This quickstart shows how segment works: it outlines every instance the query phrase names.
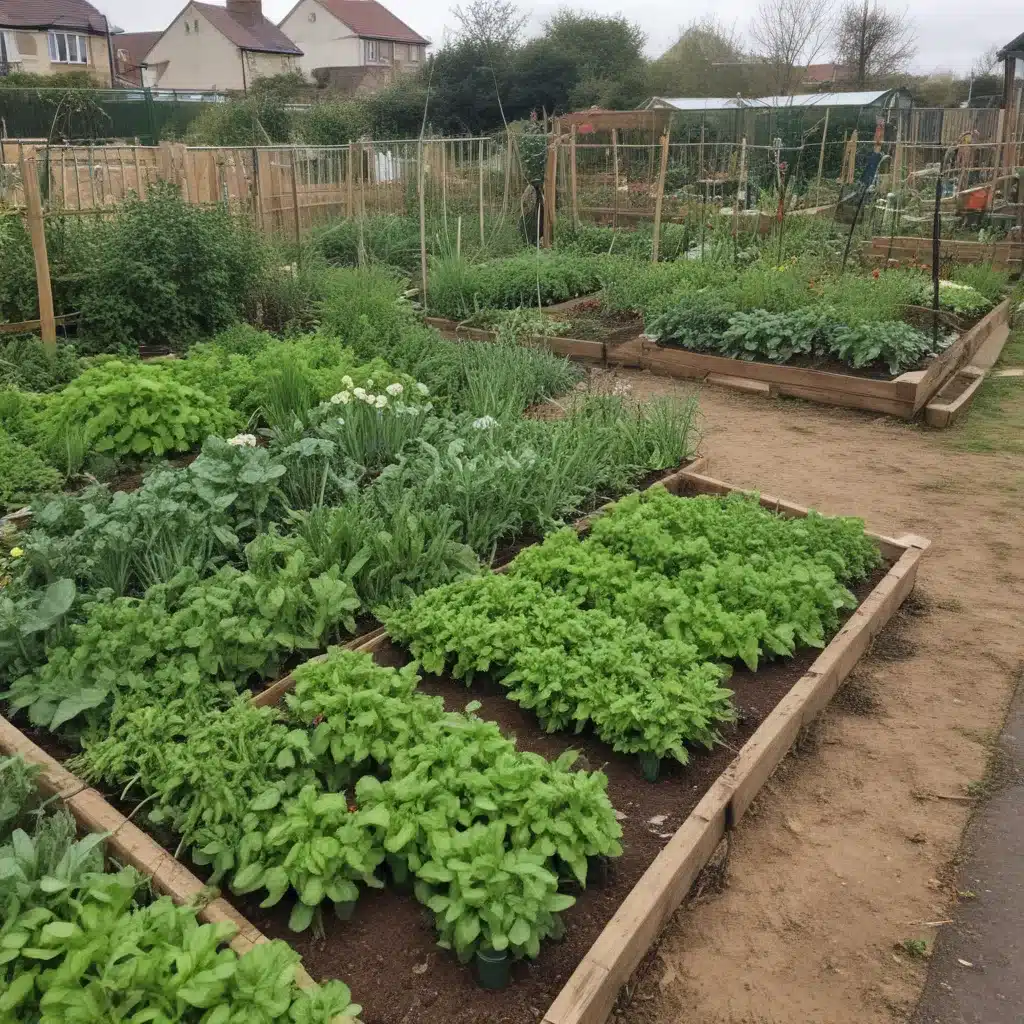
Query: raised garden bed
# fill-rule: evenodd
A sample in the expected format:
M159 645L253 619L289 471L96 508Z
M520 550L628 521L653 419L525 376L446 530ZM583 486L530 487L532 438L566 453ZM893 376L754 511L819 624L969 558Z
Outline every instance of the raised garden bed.
M634 758L617 755L594 738L545 734L531 717L481 681L471 691L445 677L423 683L423 690L441 695L453 709L481 698L482 714L518 736L521 747L552 755L570 747L582 749L590 768L605 767L614 804L624 814L625 854L613 862L607 881L579 893L579 903L566 915L567 935L563 943L547 945L538 961L516 965L513 986L500 992L481 991L451 957L435 948L435 935L411 895L393 891L365 893L349 926L328 920L326 939L291 935L281 911L258 911L246 898L234 899L235 911L218 906L213 912L244 916L273 936L286 937L306 958L306 966L319 981L341 974L367 1008L367 1020L379 1022L410 1020L456 1024L488 1020L527 1024L544 1015L545 1024L602 1024L620 991L729 827L733 827L804 726L826 704L871 641L912 589L927 540L907 535L897 540L873 537L887 565L856 591L860 602L827 648L815 657L811 651L765 667L755 677L739 671L730 682L741 717L725 736L729 745L695 756L687 768L667 768L656 785L641 781ZM36 748L53 790L76 800L87 791L92 823L138 840L160 886L169 878L185 878L189 894L202 887L198 880L85 785ZM678 495L726 494L738 489L690 470L680 472L665 482ZM399 663L406 657L382 634L362 643L381 663ZM5 721L0 732L0 750L25 749L26 739ZM802 517L808 510L762 495L760 504L787 517ZM263 936L250 928L250 942Z
M940 243L940 261L952 261L960 263L991 262L994 267L1018 272L1024 269L1024 242L1007 242L985 243L974 241L943 239ZM933 246L932 237L904 236L875 236L863 246L863 256L871 262L890 261L920 263L931 266Z
M972 359L979 349L996 333L1008 331L1011 307L1009 298L1000 303L923 370L903 374L891 380L854 372L841 372L735 359L660 345L642 335L621 342L533 336L527 342L583 362L646 370L669 377L700 380L766 395L801 398L825 404L875 411L910 419L915 418L944 384ZM428 322L448 337L494 341L496 332L464 327L453 321L428 317Z
M646 338L607 350L607 362L636 367L673 377L704 380L720 374L743 384L759 381L767 394L808 399L823 403L886 413L909 419L914 418L950 377L967 364L983 344L997 332L1006 332L1009 322L1011 300L1005 300L964 334L924 370L905 374L892 380L876 379L851 373L841 373L760 362L750 362L657 345Z
M617 754L595 737L544 733L532 715L507 700L498 684L477 678L471 690L447 676L425 678L420 689L444 699L447 710L462 709L470 699L482 701L479 714L517 737L519 747L552 758L569 749L580 749L588 766L601 766L610 779L609 796L623 818L625 855L613 862L605 883L580 891L576 906L566 913L567 935L561 943L547 947L538 961L516 965L511 988L495 993L481 991L453 958L436 950L429 918L415 901L389 889L365 894L351 924L343 929L330 925L323 941L289 935L286 909L260 911L254 903L237 902L269 935L289 939L303 955L308 968L319 981L342 975L355 988L373 1021L465 1022L481 1020L534 1021L546 1004L545 1024L602 1024L622 987L729 827L734 826L805 724L824 707L870 642L911 591L927 541L910 535L896 540L874 537L887 564L855 592L861 602L823 653L805 651L753 673L738 670L729 681L741 719L715 751L695 753L688 767L671 766L654 785L641 780L634 757ZM665 482L678 495L729 493L736 488L692 471L682 471ZM357 647L388 667L406 664L409 656L381 631ZM803 517L807 510L764 495L760 503L788 517ZM394 934L404 936L396 950Z

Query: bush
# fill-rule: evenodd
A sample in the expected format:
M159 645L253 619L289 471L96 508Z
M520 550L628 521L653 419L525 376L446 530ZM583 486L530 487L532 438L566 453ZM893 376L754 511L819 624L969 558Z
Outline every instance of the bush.
M82 368L74 347L70 345L58 345L56 359L51 359L38 337L18 337L0 345L0 386L39 392L57 390L78 376Z
M20 322L39 318L38 297L34 259L29 232L22 217L0 217L0 322ZM82 270L91 260L90 244L94 234L88 227L76 222L75 218L53 218L46 221L46 233L54 306L57 314L76 312L81 308Z
M160 364L133 364L111 360L84 373L54 397L44 415L44 436L51 449L58 451L68 438L74 439L83 452L105 453L113 456L159 456L171 451L187 451L210 435L233 431L239 424L236 414L205 392L178 381L167 367Z
M190 124L186 138L190 145L211 146L262 146L289 142L292 134L292 119L282 100L274 95L258 95L223 103L204 105L202 112Z
M224 329L239 317L247 297L265 272L264 248L253 234L222 208L204 209L187 204L176 187L167 183L152 185L147 199L128 198L113 219L95 226L95 256L83 270L82 301L83 329L101 337L107 345L181 343Z
M35 451L0 429L0 509L23 505L37 494L61 489L62 477L56 470L46 464Z

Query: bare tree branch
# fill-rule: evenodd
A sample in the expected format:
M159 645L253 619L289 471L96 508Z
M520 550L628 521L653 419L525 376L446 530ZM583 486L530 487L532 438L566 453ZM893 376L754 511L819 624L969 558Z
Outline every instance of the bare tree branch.
M904 71L916 53L915 30L907 12L886 10L877 0L852 0L840 11L836 44L836 61L852 70L854 82L858 88L864 88L871 80Z
M751 35L761 57L770 67L775 88L779 94L790 94L800 79L798 69L810 64L825 49L834 31L834 20L830 0L763 0L756 12L751 28Z
M452 8L451 12L459 23L458 38L491 46L514 47L520 42L528 17L512 0L472 0L464 6L460 5Z

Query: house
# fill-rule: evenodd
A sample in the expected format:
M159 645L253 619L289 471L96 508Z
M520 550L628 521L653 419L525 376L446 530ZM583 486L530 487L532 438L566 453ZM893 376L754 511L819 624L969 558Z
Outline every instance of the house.
M136 88L151 84L144 77L144 66L147 55L163 34L160 30L150 32L122 33L112 37L115 79L117 85Z
M99 86L110 87L112 81L110 43L111 27L106 17L85 0L0 0L0 74L7 74L13 71L47 76L70 71L85 71Z
M280 24L280 29L304 51L299 65L306 74L332 86L348 87L351 91L378 88L392 80L395 74L419 68L425 60L429 42L375 0L300 0Z
M209 92L231 90L246 91L255 79L285 73L298 68L303 51L262 13L262 0L227 0L226 7L197 2L189 2L153 45L142 62L144 84L151 87Z
M834 63L809 64L803 72L802 84L806 86L814 86L826 84L850 83L855 77L854 71L851 67Z

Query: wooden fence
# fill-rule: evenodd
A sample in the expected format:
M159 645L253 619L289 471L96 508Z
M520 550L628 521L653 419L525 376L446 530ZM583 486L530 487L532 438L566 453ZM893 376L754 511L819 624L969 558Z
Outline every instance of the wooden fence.
M517 157L512 146L492 138L356 142L338 147L199 148L167 143L157 146L50 147L6 143L0 156L0 214L27 209L23 161L34 156L39 173L40 195L46 217L106 214L133 193L143 198L158 180L175 181L187 202L208 206L221 205L250 218L264 231L298 239L319 225L364 214L416 214L421 168L426 206L477 220L512 209Z

